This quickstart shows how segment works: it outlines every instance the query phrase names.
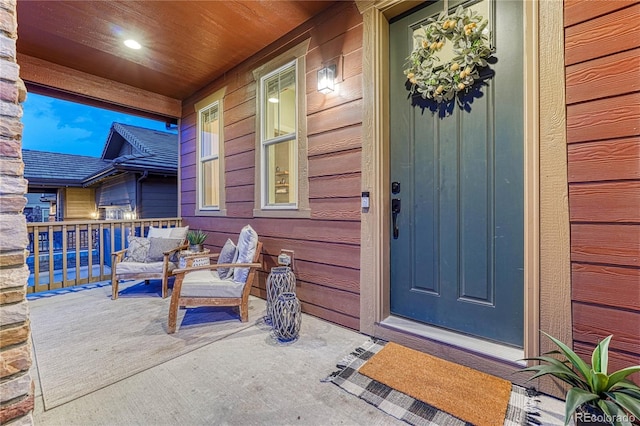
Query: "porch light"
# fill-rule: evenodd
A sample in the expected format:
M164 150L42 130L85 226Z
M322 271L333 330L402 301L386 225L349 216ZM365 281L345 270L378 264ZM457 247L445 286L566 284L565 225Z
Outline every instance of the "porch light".
M274 96L275 97L270 97L268 98L268 102L272 103L276 104L274 103L279 103L279 99L278 98Z
M335 87L334 81L336 72L336 65L331 65L322 68L318 70L317 77L318 91L324 94L327 94L333 91Z
M141 47L140 43L135 40L131 39L128 39L124 41L125 46L129 47L129 48L137 50L141 49L142 45Z

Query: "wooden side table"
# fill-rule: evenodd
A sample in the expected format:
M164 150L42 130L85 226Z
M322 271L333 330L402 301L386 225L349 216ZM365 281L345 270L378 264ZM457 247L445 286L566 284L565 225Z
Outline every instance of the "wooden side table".
M201 266L210 264L210 258L208 257L210 253L210 249L205 249L200 252L195 252L188 250L184 250L180 251L179 258L179 268L185 268L187 265L187 258L193 258L192 266Z

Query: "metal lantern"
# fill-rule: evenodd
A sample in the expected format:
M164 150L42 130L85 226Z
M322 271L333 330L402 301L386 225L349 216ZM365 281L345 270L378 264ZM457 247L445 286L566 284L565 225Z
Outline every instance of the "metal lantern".
M281 266L277 267L273 267L267 279L266 287L267 295L267 314L264 319L267 324L273 325L273 306L279 295L285 292L290 292L295 293L296 280L295 275L289 267L285 266Z
M301 323L301 307L299 301L294 292L285 292L280 294L274 303L272 316L273 328L276 338L282 342L292 342L298 339Z

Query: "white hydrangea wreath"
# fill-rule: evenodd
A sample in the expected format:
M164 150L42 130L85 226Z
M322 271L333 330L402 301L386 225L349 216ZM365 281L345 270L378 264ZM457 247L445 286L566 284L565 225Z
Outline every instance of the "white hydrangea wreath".
M426 99L434 99L437 103L451 101L457 93L467 90L474 85L479 78L478 67L484 67L488 65L487 60L493 52L489 42L489 37L487 28L488 22L475 11L459 6L451 16L443 12L439 15L438 19L430 18L425 25L420 28L414 36L416 47L408 58L408 67L404 72L410 83L410 90L413 95L418 94ZM454 58L450 62L442 64L436 55L448 41L453 43Z

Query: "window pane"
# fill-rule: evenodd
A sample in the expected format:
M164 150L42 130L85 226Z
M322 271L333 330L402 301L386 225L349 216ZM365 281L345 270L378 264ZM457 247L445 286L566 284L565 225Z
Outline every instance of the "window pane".
M297 141L294 139L266 146L266 168L267 172L266 181L268 196L267 202L269 205L292 204L296 204L297 182L295 168L295 148Z
M217 103L211 107L201 112L201 157L217 156L219 148L219 129L218 108Z
M271 76L263 81L264 86L264 138L267 140L295 132L296 128L296 101L295 64Z
M218 207L219 203L219 197L218 193L219 183L219 163L218 159L211 160L202 162L201 184L202 192L202 207Z

